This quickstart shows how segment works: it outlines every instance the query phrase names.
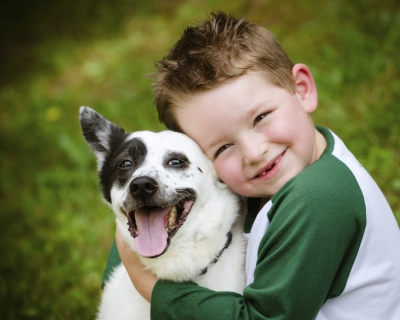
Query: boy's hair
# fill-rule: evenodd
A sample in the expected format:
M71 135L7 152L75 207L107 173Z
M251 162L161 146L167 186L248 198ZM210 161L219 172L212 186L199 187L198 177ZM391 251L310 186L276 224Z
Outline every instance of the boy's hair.
M211 89L249 71L260 72L271 83L287 90L291 93L295 94L295 85L292 75L293 63L282 49L272 34L263 27L249 23L244 19L238 19L221 12L213 13L204 21L195 26L187 27L180 39L163 59L156 62L156 72L151 75L155 80L153 87L155 91L155 102L158 112L160 121L165 124L168 129L183 132L175 118L176 109L194 94Z

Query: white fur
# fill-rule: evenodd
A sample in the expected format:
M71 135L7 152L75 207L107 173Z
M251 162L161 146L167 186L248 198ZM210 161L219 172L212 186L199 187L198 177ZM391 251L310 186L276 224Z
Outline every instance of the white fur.
M185 135L168 131L157 133L145 131L130 133L124 141L139 138L143 141L147 149L147 154L144 161L133 173L129 181L122 187L112 186L110 194L117 225L125 241L136 251L133 237L129 233L127 224L128 220L123 210L130 196L129 187L131 180L141 176L149 176L157 180L158 187L164 198L172 198L176 189L193 189L197 196L185 222L173 237L166 252L155 258L140 257L143 264L161 279L166 279L178 282L191 280L202 286L218 291L231 291L242 293L245 285L245 276L244 265L246 244L243 234L243 220L240 214L239 199L226 185L219 181L212 164L197 145ZM98 313L98 320L119 319L150 319L150 306L135 290L124 267L120 265L114 271L109 281L106 283ZM171 152L185 154L191 164L184 170L172 170L165 167L165 155ZM230 230L232 234L232 242L214 265L210 263L224 247ZM95 132L99 138L108 141L107 134L110 130L106 127L104 132ZM103 163L105 155L96 153L99 162ZM206 266L208 271L204 274L199 275Z

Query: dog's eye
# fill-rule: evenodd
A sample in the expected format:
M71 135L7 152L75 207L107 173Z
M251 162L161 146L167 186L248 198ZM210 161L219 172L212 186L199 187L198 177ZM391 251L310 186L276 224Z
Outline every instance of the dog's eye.
M168 154L167 154L165 158L164 159L164 164L165 168L169 168L175 170L175 169L182 170L187 168L190 164L190 163L186 155L178 152L172 152Z
M180 159L171 159L170 161L169 159L168 166L170 166L175 167L184 164L184 161Z
M132 167L132 162L128 160L123 160L119 165L120 168L124 168L123 169Z

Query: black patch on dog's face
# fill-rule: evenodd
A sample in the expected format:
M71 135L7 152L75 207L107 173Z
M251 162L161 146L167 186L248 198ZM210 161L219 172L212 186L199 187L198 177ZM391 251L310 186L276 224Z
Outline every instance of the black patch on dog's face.
M123 187L129 180L136 169L143 163L147 153L147 149L142 140L138 138L136 138L124 142L118 141L120 142L115 141L115 145L110 143L110 153L104 162L103 167L100 173L100 179L103 191L103 195L106 200L111 203L111 199L110 192L113 185L120 187Z

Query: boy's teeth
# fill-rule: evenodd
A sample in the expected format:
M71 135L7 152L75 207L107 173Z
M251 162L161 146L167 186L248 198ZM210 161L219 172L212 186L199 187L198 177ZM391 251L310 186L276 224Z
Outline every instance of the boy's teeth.
M267 172L271 170L280 159L282 157L282 153L274 162L271 166L264 171L259 174L258 176L262 176L266 174Z

